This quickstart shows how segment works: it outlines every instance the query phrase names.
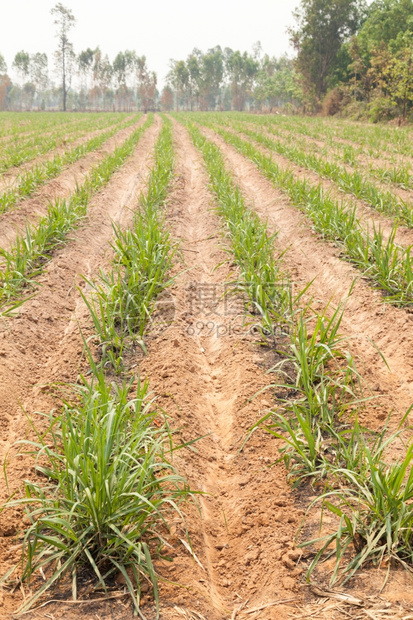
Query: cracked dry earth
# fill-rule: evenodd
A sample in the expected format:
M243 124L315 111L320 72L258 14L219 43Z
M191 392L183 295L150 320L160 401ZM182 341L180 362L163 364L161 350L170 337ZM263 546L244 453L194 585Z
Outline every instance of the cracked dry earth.
M222 224L212 208L214 204L200 156L192 144L186 129L174 121L176 168L167 206L167 221L173 237L181 242L174 266L175 281L168 293L170 315L166 324L155 317L147 336L148 355L134 360L142 376L148 377L155 403L169 414L178 441L186 442L198 439L191 447L177 452L175 465L198 493L195 503L184 505L185 522L177 519L166 536L174 562L158 561L157 570L164 579L160 594L162 619L222 620L367 617L359 608L324 597L314 597L302 578L307 564L295 541L304 514L313 498L309 492L297 493L287 484L284 465L274 463L278 454L276 440L260 429L244 444L247 430L275 404L267 371L275 357L272 351L263 352L253 331L242 327L243 307L240 298L224 295L230 281L237 277L237 269L226 250ZM55 254L41 279L39 293L24 304L18 318L9 321L0 328L0 399L0 456L2 460L16 439L25 435L27 424L21 406L30 414L59 406L48 386L53 382L74 382L83 365L79 324L86 333L91 324L77 287L81 282L80 273L90 278L111 259L112 219L127 227L146 182L162 120L157 116L155 123L142 137L132 157L112 178L107 187L92 200L88 218L69 243ZM324 245L307 229L282 196L278 195L248 162L210 134L223 149L228 164L251 205L273 230L281 226L280 249L289 248L285 266L301 283L311 280L317 270L321 273L318 293L321 300L330 298L333 287L338 298L345 294L349 265L343 263L331 247ZM400 336L407 314L394 310L381 317L379 297L362 282L357 283L343 326L347 335L358 343L360 361L366 361L368 379L379 381L380 409L371 409L369 422L389 406L401 414L410 397L410 383L386 372L378 352L360 334L368 329L369 320L393 364L404 365L411 341ZM405 605L401 616L398 602L413 602L408 574L397 570L379 599L381 576L364 570L347 592L370 602L370 618L408 618ZM32 611L26 617L77 620L132 618L134 613L126 597L77 605L64 599ZM15 538L22 523L22 514L0 514L0 561L3 573L19 558L20 544ZM4 589L0 591L0 620L11 619L25 592ZM9 482L13 491L29 473L32 462L21 457L10 461ZM150 593L143 596L142 617L150 620L156 617ZM314 534L319 512L307 526L306 534ZM369 304L377 305L377 315L372 322ZM2 480L0 500L6 499L7 491ZM373 615L378 608L388 610L387 615ZM191 548L187 543L185 525L188 529ZM392 322L393 340L387 334Z

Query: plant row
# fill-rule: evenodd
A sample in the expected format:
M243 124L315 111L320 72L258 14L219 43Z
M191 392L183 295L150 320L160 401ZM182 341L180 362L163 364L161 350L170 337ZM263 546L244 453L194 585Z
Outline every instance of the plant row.
M27 225L25 232L17 236L10 250L0 249L0 255L3 259L0 268L0 305L3 309L3 313L11 311L20 305L21 299L9 307L10 302L22 293L23 289L28 288L42 271L44 266L50 258L52 252L65 241L68 233L85 217L88 205L93 195L107 184L112 175L126 160L132 153L142 134L153 121L153 116L150 116L142 127L138 128L122 145L118 147L99 164L93 168L84 181L68 199L57 199L49 205L46 215L33 225Z
M59 126L49 135L45 135L45 131L41 129L26 139L17 136L15 140L2 145L2 149L0 161L0 174L12 167L16 167L37 157L47 153L56 148L62 144L69 144L88 132L107 127L113 124L117 124L124 119L124 114L121 119L114 119L112 116L105 119L89 119L89 121L81 120L76 123L72 123Z
M335 182L340 189L364 201L376 210L390 216L395 216L408 227L413 227L413 204L398 198L393 192L380 190L375 184L370 182L358 171L349 171L343 166L315 154L281 141L275 141L262 134L251 130L241 124L231 123L231 127L251 138L271 151L277 153L298 165L314 171L319 175Z
M0 137L16 137L20 134L28 134L28 132L35 132L41 129L45 131L56 126L77 122L81 118L91 117L89 114L85 115L61 113L38 113L34 114L30 113L12 112L0 112Z
M395 129L382 124L375 126L366 124L362 125L350 122L300 117L276 116L255 117L257 122L280 127L317 139L326 139L335 144L340 140L362 146L366 153L374 157L390 154L409 156L413 156L413 151L411 143L411 134L408 128L399 128ZM242 115L243 118L254 119L254 115Z
M158 576L152 558L165 555L164 534L171 516L182 518L179 503L191 494L187 484L174 468L172 458L176 448L165 416L156 411L148 391L148 382L137 379L136 396L130 397L134 380L111 382L106 371L108 365L116 370L122 365L114 356L124 355L123 341L141 339L155 299L170 281L168 274L173 248L164 223L163 208L173 172L173 156L171 126L168 120L164 125L156 145L155 162L150 174L147 194L142 196L131 230L122 231L116 226L112 271L93 282L89 300L84 296L92 315L96 337L102 349L101 363L96 363L85 339L85 348L91 379L82 376L72 402L66 402L60 415L50 415L47 431L36 432L37 442L20 442L35 458L39 480L25 482L25 497L8 503L12 506L24 505L30 524L24 535L21 580L33 585L36 576L43 575L42 586L19 608L18 613L26 612L53 584L62 579L71 582L73 600L78 599L78 585L87 570L95 574L95 591L103 590L107 594L116 577L121 576L132 599L136 613L140 615L141 590L145 584L152 588L159 618ZM112 328L102 337L102 320L106 326L112 321Z
M314 186L304 179L297 179L291 170L280 168L273 160L251 144L233 133L219 128L215 129L226 141L254 163L263 175L288 196L293 204L301 209L313 223L315 229L327 239L340 243L343 248L344 256L362 271L365 277L372 281L374 285L385 293L385 300L395 305L406 306L413 304L413 260L410 247L405 248L395 243L396 225L386 241L380 228L373 227L372 231L363 227L356 216L354 208L349 208L335 200L319 186Z
M371 149L366 151L364 147L345 143L337 142L332 137L326 140L323 146L319 146L314 142L307 140L304 145L305 150L317 153L325 158L329 158L333 157L335 161L346 164L354 168L360 168L373 177L384 183L389 183L404 189L409 189L413 188L413 178L411 165L407 163L402 164L391 157L389 166L384 166L374 165L370 162L366 163L363 161L366 154L373 158L384 159L383 153ZM297 134L294 129L288 130L284 129L280 131L279 126L271 123L263 123L258 120L253 121L260 127L265 127L266 131L286 141L291 145L297 143ZM251 118L242 119L251 124Z
M242 280L245 274L255 270L257 282L264 284L269 280L277 283L278 294L269 299L268 314L275 314L274 308L279 299L278 314L288 327L277 343L278 362L272 370L278 379L271 386L277 398L277 407L261 419L250 432L265 424L267 430L281 442L280 457L286 467L289 479L297 486L309 480L313 484L322 484L326 491L317 499L323 503L323 511L330 511L337 519L333 532L302 544L303 548L317 546L307 572L308 580L319 561L335 556L335 565L330 580L332 585L339 579L344 583L361 567L371 562L379 565L385 560L390 568L392 561L411 564L413 555L413 443L407 446L405 456L399 461L389 464L391 449L396 441L401 441L401 428L409 412L404 417L397 432L388 437L387 427L377 433L362 427L358 421L358 413L365 404L360 377L339 333L343 310L326 307L322 313L315 312L309 303L300 308L306 288L293 297L291 283L274 257L276 235L268 236L265 224L249 211L239 189L225 169L225 164L219 149L208 141L195 126L188 124L194 144L201 150L218 204L218 211L223 218ZM247 251L241 258L242 246L262 248L264 234L268 240L265 251L259 251L260 259ZM265 306L258 310L265 326L267 314ZM260 297L260 303L265 305L267 297ZM259 301L256 295L251 301ZM253 220L255 227L248 225Z
M135 216L131 227L124 230L114 225L115 241L113 245L114 255L113 268L109 273L101 272L98 279L88 283L92 293L84 298L93 320L101 351L103 367L108 364L118 373L122 372L125 355L137 344L145 350L143 338L146 327L152 316L157 298L172 281L168 276L176 248L172 244L169 232L164 221L163 206L173 172L174 159L171 122L166 118L155 148L155 163L148 180L146 195L141 196L139 210Z
M12 188L7 190L0 194L0 214L11 209L21 200L31 195L35 189L51 179L56 177L67 166L74 163L86 154L97 149L106 141L121 130L135 123L138 118L134 117L116 125L107 131L89 140L88 141L61 154L56 155L53 159L34 166L29 170L17 176L15 180Z

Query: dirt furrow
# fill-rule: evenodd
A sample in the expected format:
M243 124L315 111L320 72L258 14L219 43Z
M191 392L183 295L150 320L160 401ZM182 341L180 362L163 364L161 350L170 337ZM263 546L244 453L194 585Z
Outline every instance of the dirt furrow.
M31 127L33 128L25 130L0 136L0 145L11 143L13 141L21 140L25 140L39 134L39 127L35 128ZM73 119L58 124L52 123L47 125L42 128L42 135L49 136L55 131L57 126L62 127L66 127L70 129L70 127L79 122L77 118Z
M141 125L145 122L145 117L142 117L137 124L120 131L108 140L98 149L87 154L73 164L69 166L58 176L40 187L33 196L21 201L16 208L0 216L0 248L7 249L18 234L28 222L33 222L45 214L49 203L59 198L66 198L74 191L77 185L81 185L84 178L90 170L112 152L123 142Z
M52 389L62 383L71 383L75 381L80 370L86 368L82 358L83 345L79 329L79 323L87 337L90 333L90 320L77 287L85 284L79 274L90 277L107 264L111 251L109 244L113 236L112 222L116 221L123 226L128 224L136 207L137 197L145 187L155 141L160 129L159 118L141 139L134 154L122 168L114 175L105 189L92 200L87 222L73 234L75 239L57 253L39 281L40 287L35 297L24 304L18 317L7 321L0 330L0 353L3 362L0 368L0 400L2 404L0 415L0 456L1 462L15 440L26 436L28 424L23 409L32 418L36 411L48 412L59 404ZM22 547L13 539L21 524L21 516L16 510L14 515L7 512L0 515L0 562L3 574L11 564L15 563ZM9 458L8 479L11 491L16 489L24 478L30 477L33 463L29 458ZM19 592L12 596L5 596L3 613L0 618L10 618L10 611L17 607L21 596ZM3 477L0 481L1 501L5 500L8 494Z
M307 134L298 133L294 133L294 129L290 127L285 127L275 124L273 126L276 131L281 131L284 138L288 139L300 137L302 141L315 146L322 150L327 149L332 149L339 155L339 150L335 145L342 144L356 150L360 150L363 152L356 155L358 161L366 166L374 160L374 164L385 167L391 167L395 165L404 165L409 161L409 156L388 152L376 147L371 147L367 144L363 144L339 139L337 136L326 136L317 139ZM265 125L260 125L254 124L250 127L256 129L259 127L265 129ZM365 155L362 154L364 151Z
M251 606L298 596L293 546L293 540L301 514L295 507L282 465L267 468L275 460L276 444L260 431L238 455L245 432L271 405L271 398L263 394L249 402L268 382L263 366L263 360L254 337L241 330L242 305L236 300L221 299L227 279L234 268L220 244L219 222L210 209L211 197L207 190L208 181L198 153L193 146L185 129L175 123L178 182L173 192L169 211L172 234L182 242L183 265L177 266L177 281L171 290L175 311L174 323L148 341L150 355L142 362L141 371L148 376L158 404L171 415L183 441L203 437L196 445L196 451L180 452L179 469L187 476L192 488L205 492L199 499L201 514L188 510L187 520L193 548L202 566L196 563L180 541L186 537L179 523L172 538L175 560L168 568L167 562L160 567L161 574L184 587L163 586L163 618L179 617L173 607L197 611L210 620L230 617L235 607L247 602ZM287 606L278 605L276 618L287 618ZM264 611L261 618L275 617Z
M311 280L315 279L310 291L319 307L324 307L332 298L336 305L347 298L352 282L357 279L351 295L347 300L341 331L350 339L350 348L356 358L360 372L368 381L373 392L378 398L365 421L374 427L381 426L388 413L394 409L394 425L413 402L413 364L411 358L413 339L412 314L384 303L384 298L378 291L374 291L355 268L340 258L340 251L332 244L323 240L311 230L311 222L260 174L255 166L210 130L204 130L205 135L221 148L228 164L241 188L259 215L267 220L270 231L278 231L277 250L286 251L285 260L286 271L295 279L298 291ZM376 348L380 349L390 368L390 372Z
M396 165L406 165L408 158L404 155L388 154L386 159L384 153L380 149L376 148L374 153L370 151L368 146L359 144L352 146L347 144L357 152L355 156L357 163L364 166L366 173L369 173L369 167L373 160L375 168L377 166L390 169ZM341 142L334 137L330 139L321 140L305 135L304 137L306 143L316 146L319 150L321 155L324 152L332 150L337 157L339 161L343 159L343 151L336 146ZM291 139L295 135L292 129L284 130L284 137Z

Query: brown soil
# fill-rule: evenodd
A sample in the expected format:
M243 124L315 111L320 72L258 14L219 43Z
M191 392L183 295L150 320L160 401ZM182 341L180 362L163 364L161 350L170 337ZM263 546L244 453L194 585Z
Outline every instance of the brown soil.
M14 140L18 139L25 140L30 137L34 135L39 133L39 129L33 129L32 127L26 130L19 131L18 134L12 135L6 135L0 136L0 144L8 143ZM56 125L51 125L51 124L44 127L46 135L50 135L56 129ZM77 119L72 119L64 123L64 126L69 128L73 125L78 122ZM63 125L59 124L59 128Z
M367 166L372 163L376 166L391 168L396 164L405 165L409 162L409 157L404 156L393 152L387 152L384 148L380 149L374 148L374 159L366 155L360 154L356 155L358 161ZM320 149L334 149L334 144L341 144L350 146L356 149L361 149L365 151L369 150L369 147L356 142L340 138L336 136L333 137L331 147L329 138L317 139L305 134L300 134L303 141L311 145L315 145ZM286 138L290 138L295 135L292 130L281 126L277 125L276 130ZM340 156L341 150L337 149L337 155Z
M272 463L276 454L274 441L259 432L238 455L245 432L272 404L272 397L264 394L249 402L257 392L269 383L262 366L263 360L253 336L240 337L236 330L241 330L238 303L218 302L225 283L235 268L226 262L226 255L220 247L220 224L210 209L211 197L206 188L208 181L202 169L199 156L182 127L176 126L176 135L178 183L172 194L170 217L173 235L181 240L183 257L182 272L172 290L176 311L174 324L150 345L150 356L142 363L142 372L148 373L158 404L171 414L185 441L208 435L196 444L197 454L184 453L178 462L193 487L207 494L199 498L201 517L194 510L189 516L191 542L203 568L194 562L183 545L175 546L175 560L169 569L163 567L162 574L184 586L178 596L175 588L165 588L163 599L165 610L172 605L201 612L206 618L227 618L233 610L248 599L251 607L278 599L296 598L297 592L295 561L283 563L282 558L292 552L294 534L302 512L295 506L281 464L268 469L267 463ZM281 605L277 607L277 618L287 618L287 608ZM177 529L175 539L184 538L183 530ZM270 612L264 612L262 618L273 617ZM176 617L170 611L164 617ZM276 490L276 497L269 489Z
M337 131L333 138L334 142L340 143L344 145L348 145L357 148L361 145L365 150L373 149L375 152L374 156L379 153L381 157L385 157L385 158L398 163L404 164L413 162L413 155L406 155L398 153L387 141L382 141L379 147L372 147L359 141L346 138L340 136L340 130L338 126L336 126ZM361 127L366 126L361 123L360 122Z
M275 361L274 349L259 347L257 335L242 326L243 309L237 297L221 298L227 282L238 274L225 248L222 224L212 209L213 201L200 157L183 127L174 122L176 173L168 204L167 218L173 236L181 242L174 269L175 281L169 292L175 320L170 325L155 321L147 336L149 356L132 361L148 379L157 405L165 409L176 432L176 442L198 439L191 449L179 450L175 464L194 490L204 492L183 509L193 551L185 547L185 525L177 518L166 537L174 563L158 562L157 569L166 580L161 587L161 619L225 620L311 618L375 617L372 612L385 608L389 618L406 618L413 601L408 573L396 570L382 595L377 598L384 574L373 569L361 572L347 591L364 599L371 613L324 598L316 598L305 584L302 576L309 559L295 548L295 537L314 490L293 491L287 483L283 464L273 464L278 454L276 440L260 429L244 446L247 430L276 403L272 390L261 391L273 378L265 372ZM139 192L144 188L154 144L161 123L160 119L143 135L132 158L114 176L106 188L93 199L86 223L74 233L73 240L55 255L41 279L37 296L24 304L18 318L8 320L0 331L0 396L1 460L16 439L25 436L28 426L20 405L30 414L60 406L50 385L59 382L74 382L84 365L78 323L89 336L90 321L76 286L82 284L80 273L90 278L110 259L111 219L127 226ZM383 305L383 298L359 278L348 302L341 332L348 336L360 370L379 399L367 407L363 421L377 428L392 407L396 422L413 399L413 364L409 361L412 342L409 313ZM335 303L345 298L353 278L360 275L340 258L338 250L312 233L308 221L258 173L256 168L214 134L207 132L223 150L225 158L253 210L268 221L270 230L278 230L276 252L286 249L285 268L300 286L316 277L312 289L317 307L323 307L333 295ZM128 599L118 598L110 601L81 604L55 602L28 614L28 618L96 619L109 617L124 620L134 617ZM0 564L4 573L18 558L21 549L17 536L23 517L17 512L0 514ZM9 459L9 483L12 491L19 487L22 479L31 475L33 465L27 458ZM25 592L2 589L0 619L9 620ZM141 611L148 620L154 620L154 603L147 595ZM390 373L369 339L373 339L383 352L391 369ZM320 513L316 509L306 533L314 528ZM7 497L6 487L1 482L0 501ZM320 571L315 577L322 583L326 575Z
M365 179L384 192L390 191L403 200L407 202L411 201L413 192L411 188L406 189L401 187L395 183L382 181L376 178L370 171L370 167L373 163L374 168L379 168L392 169L395 165L394 161L383 159L375 155L373 160L369 155L365 154L356 155L356 165L345 164L342 160L342 154L341 150L335 149L333 145L305 136L305 150L309 151L324 158L334 157L337 163L349 173L353 173L356 171L361 171ZM278 140L284 143L291 144L291 138L296 139L292 131L283 131L277 134L265 131L265 126L260 131L273 140ZM250 129L257 131L257 126L252 124L247 124ZM404 158L403 162L398 162L406 164L408 158Z

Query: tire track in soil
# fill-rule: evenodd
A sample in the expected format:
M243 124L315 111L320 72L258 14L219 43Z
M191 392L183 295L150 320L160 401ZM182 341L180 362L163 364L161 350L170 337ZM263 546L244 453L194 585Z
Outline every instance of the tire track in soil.
M156 116L156 121L141 138L131 158L115 173L105 189L92 199L87 220L83 226L75 231L73 240L56 254L39 281L40 287L35 297L24 303L18 316L0 327L0 401L2 405L0 413L0 462L15 440L27 435L27 422L20 406L31 416L37 411L49 412L53 408L60 408L60 403L50 390L50 385L59 382L74 383L79 373L87 368L82 358L83 345L78 327L79 323L87 338L92 333L89 315L76 286L84 284L78 274L90 277L107 264L111 255L110 242L113 237L112 220L126 226L131 221L139 193L145 189L155 141L161 126L160 118ZM2 575L18 560L21 546L13 539L22 522L22 514L16 510L0 514L0 563ZM22 481L33 474L33 461L24 456L10 461L8 478L11 491L20 486ZM4 594L3 608L0 612L0 619L10 618L12 611L21 603L21 594L18 592L12 596ZM0 481L0 502L9 496L2 475ZM44 613L51 613L51 608L46 608ZM0 590L0 610L2 594Z
M210 210L211 196L207 190L208 180L199 155L184 128L174 122L177 157L177 180L171 198L169 217L173 236L181 240L184 264L176 268L177 280L170 291L174 299L175 320L167 330L148 340L149 355L141 364L141 373L148 376L157 404L171 415L183 441L207 435L196 444L197 453L187 450L178 457L178 468L189 480L191 487L206 492L199 499L201 518L195 509L184 508L192 546L204 569L195 563L179 540L185 538L181 523L175 525L170 540L175 560L172 564L162 563L157 567L163 576L183 586L163 585L161 590L162 618L179 618L176 606L183 610L195 610L209 620L229 618L235 606L249 600L249 605L298 596L296 578L300 572L295 566L297 552L293 548L293 540L302 512L295 507L282 464L267 468L276 458L276 443L267 434L257 432L237 457L245 431L269 408L271 397L262 395L248 402L267 382L262 365L262 358L252 336L243 337L233 332L239 324L240 305L236 301L216 303L224 282L235 267L227 262L216 268L229 257L220 246L219 221ZM262 613L261 618L287 618L288 607L279 605ZM214 330L198 333L196 325L201 321L214 323Z
M260 217L267 220L270 233L278 231L276 246L281 252L287 250L284 260L287 271L297 283L298 290L315 278L315 282L309 292L315 296L319 308L323 308L332 298L336 304L342 302L347 296L353 280L357 279L352 295L347 301L340 332L349 338L351 351L355 357L359 371L366 378L378 400L372 407L368 418L362 421L376 428L382 425L385 418L392 409L395 413L393 423L397 423L413 401L413 363L411 357L413 342L413 314L385 303L382 294L371 287L356 268L340 257L340 251L333 243L327 242L311 230L311 222L296 207L292 206L287 197L266 180L252 163L212 131L202 128L203 133L221 149L228 166L251 205ZM390 365L390 373L371 341L377 345Z
M76 184L81 185L83 180L90 170L110 154L121 144L139 127L145 122L146 116L142 116L136 124L121 130L109 139L100 147L94 151L88 153L76 162L65 168L63 172L40 187L32 197L28 197L17 204L15 208L0 215L0 247L6 249L10 246L18 233L22 231L26 224L34 222L46 213L48 204L58 198L67 198L76 188Z

